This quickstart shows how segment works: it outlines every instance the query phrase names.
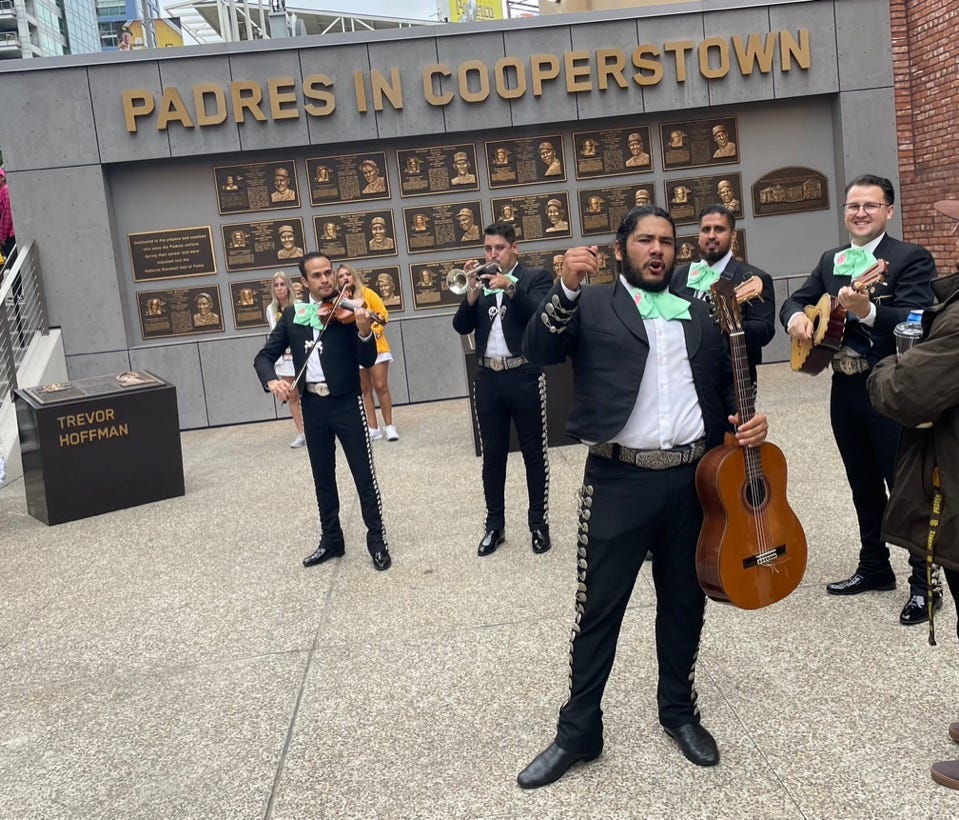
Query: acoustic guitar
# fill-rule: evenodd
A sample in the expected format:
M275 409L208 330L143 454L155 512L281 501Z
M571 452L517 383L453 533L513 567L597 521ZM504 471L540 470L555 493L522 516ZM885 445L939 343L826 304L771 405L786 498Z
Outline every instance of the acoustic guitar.
M767 441L755 449L738 445L734 436L728 432L723 443L707 452L698 465L695 477L696 488L704 513L704 521L697 544L695 564L700 585L709 598L745 609L758 609L785 598L798 586L804 574L807 557L807 542L802 526L786 499L786 459L779 448ZM737 294L730 281L721 279L711 287L713 304L721 325L729 336L737 410L741 421L748 421L755 413L753 391Z
M816 375L826 368L842 344L846 324L847 310L839 302L838 298L827 293L822 295L815 305L805 306L804 311L813 324L812 341L792 340L790 362L793 371ZM852 282L850 286L860 293L867 292L872 293L876 286L884 280L888 265L885 260L878 260L876 264Z

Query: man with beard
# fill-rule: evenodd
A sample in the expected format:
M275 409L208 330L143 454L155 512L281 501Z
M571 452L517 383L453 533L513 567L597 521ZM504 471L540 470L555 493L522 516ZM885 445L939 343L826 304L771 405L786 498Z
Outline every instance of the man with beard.
M762 282L761 297L742 305L741 309L750 376L755 389L758 365L762 360L762 348L772 340L775 334L775 297L773 280L766 272L734 259L732 249L736 236L736 218L728 208L720 204L705 206L699 215L698 243L701 261L677 267L672 282L672 288L675 293L687 299L709 299L711 285L721 278L729 279L736 286L752 276L758 276Z
M560 363L569 355L574 367L574 400L566 431L590 447L580 494L576 612L570 645L569 698L560 710L556 739L521 772L517 781L522 788L538 788L559 779L574 763L595 759L603 748L602 696L615 656L617 639L635 581L648 549L654 549L653 577L657 596L656 640L659 675L657 696L660 723L690 761L699 766L715 765L720 758L714 738L700 723L695 686L695 667L706 602L695 572L695 550L703 515L693 482L699 458L737 424L728 344L702 300L687 301L669 291L675 255L675 225L667 212L655 206L630 210L619 226L613 250L622 272L612 286L590 286L582 281L598 269L598 248L575 247L565 254L563 274L528 325L523 343L527 357L541 365ZM767 418L758 414L737 428L736 437L740 445L756 447L766 439Z

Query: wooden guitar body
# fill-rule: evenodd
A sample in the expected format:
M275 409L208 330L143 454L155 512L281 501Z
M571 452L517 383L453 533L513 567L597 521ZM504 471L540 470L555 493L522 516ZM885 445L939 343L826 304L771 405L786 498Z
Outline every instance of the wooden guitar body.
M709 598L745 609L758 609L785 598L798 586L804 574L807 557L805 532L786 499L786 461L781 449L767 442L757 448L761 469L759 478L748 479L746 451L728 433L724 443L708 452L697 466L695 484L704 512L704 521L697 545L696 568L701 587Z
M843 340L847 315L847 310L840 303L838 298L825 292L815 305L808 305L803 310L813 325L811 341L791 340L790 364L793 371L816 375L827 367L842 344ZM881 259L867 271L851 283L850 287L861 293L865 292L872 293L878 284L884 280L889 264Z
M790 362L793 371L815 375L825 369L841 346L843 341L847 311L839 302L838 298L824 293L815 305L808 306L803 310L813 324L812 342L805 342L792 339Z

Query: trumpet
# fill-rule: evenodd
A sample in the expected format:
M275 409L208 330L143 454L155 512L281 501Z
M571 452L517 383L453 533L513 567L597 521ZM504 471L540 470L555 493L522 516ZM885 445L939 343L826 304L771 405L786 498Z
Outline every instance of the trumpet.
M446 277L446 283L449 291L457 295L463 295L472 288L479 286L478 281L484 279L488 280L492 276L501 272L502 268L498 262L492 261L473 269L469 274L462 269L451 268Z

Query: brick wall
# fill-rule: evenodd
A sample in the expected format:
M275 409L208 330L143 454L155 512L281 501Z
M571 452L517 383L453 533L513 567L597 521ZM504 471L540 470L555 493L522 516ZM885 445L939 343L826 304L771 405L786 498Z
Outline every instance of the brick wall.
M950 198L959 199L959 63L956 44L959 39L959 4L954 0L890 0L895 91L901 186L899 197L904 239L924 245L932 252L941 272L955 270L959 257L956 236L948 235L955 222L931 210L930 204L936 200Z

